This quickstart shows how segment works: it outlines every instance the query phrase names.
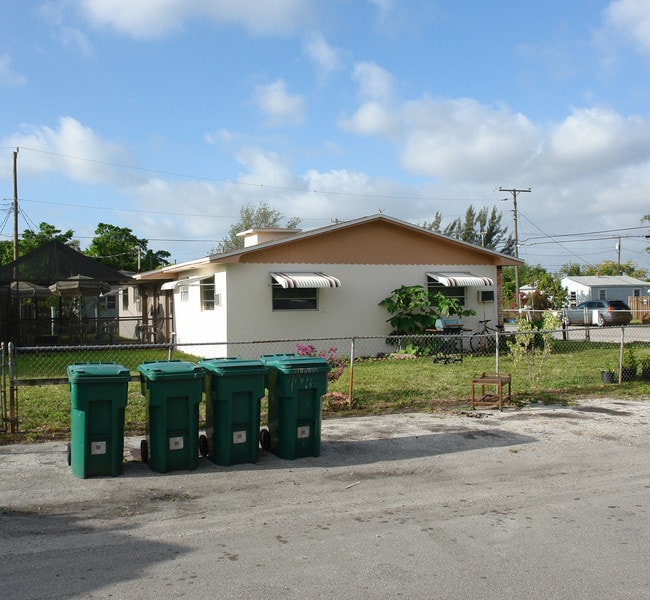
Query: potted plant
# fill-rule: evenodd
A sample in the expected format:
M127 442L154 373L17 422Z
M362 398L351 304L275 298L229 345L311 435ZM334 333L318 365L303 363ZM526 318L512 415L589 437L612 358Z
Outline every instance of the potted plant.
M601 378L604 383L618 383L618 363L612 362L605 366L601 371Z
M631 381L636 378L638 363L637 358L633 349L628 347L623 353L622 366L622 372L621 377L622 381Z
M643 380L648 381L650 380L650 357L645 357L640 360L641 368L641 372Z

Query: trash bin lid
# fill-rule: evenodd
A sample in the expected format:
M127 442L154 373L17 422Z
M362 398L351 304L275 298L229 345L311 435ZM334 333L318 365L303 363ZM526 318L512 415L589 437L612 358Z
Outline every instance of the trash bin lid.
M199 360L199 365L205 368L209 372L220 375L237 375L241 373L252 374L266 374L267 368L261 360L249 359L242 359L234 357L229 357L225 358L205 359Z
M331 368L326 359L319 357L302 356L295 354L283 354L278 355L262 355L261 360L268 366L274 368L286 373L294 372L298 371L305 372L305 369L309 369L309 372L328 372Z
M198 379L204 377L204 369L194 363L178 360L170 360L168 361L146 361L137 366L137 370L143 375L151 380L170 379Z
M107 378L123 380L130 380L130 370L119 364L112 362L91 362L89 363L75 363L67 367L68 379L72 382L84 379L87 380L90 378Z

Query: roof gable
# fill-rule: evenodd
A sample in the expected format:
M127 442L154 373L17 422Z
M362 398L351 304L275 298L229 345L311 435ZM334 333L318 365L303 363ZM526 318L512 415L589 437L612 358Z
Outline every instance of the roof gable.
M471 264L514 265L523 263L518 259L454 239L384 215L375 215L306 232L293 236L211 257L211 262L318 264Z

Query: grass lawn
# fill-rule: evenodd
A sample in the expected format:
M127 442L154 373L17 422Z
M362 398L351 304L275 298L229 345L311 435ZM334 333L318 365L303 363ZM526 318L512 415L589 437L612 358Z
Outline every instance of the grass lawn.
M465 356L461 362L448 364L434 363L431 358L400 359L363 359L355 362L353 373L353 405L333 410L326 401L323 407L323 418L389 413L393 412L461 410L469 408L471 378L495 369L495 357ZM584 397L614 397L624 399L647 399L650 395L650 384L639 379L619 385L603 384L599 373L602 367L618 356L617 345L596 343L577 345L558 342L542 366L526 363L514 363L511 355L501 356L499 370L512 374L512 390L516 404L537 402L566 404ZM0 443L68 438L70 427L70 393L68 384L21 386L17 388L19 434L0 434ZM53 352L44 355L19 354L15 370L19 378L59 378L65 376L67 366L79 361L79 353ZM141 394L140 383L129 383L128 401L125 413L125 435L144 435L146 430L146 398ZM145 360L164 360L160 349L112 350L112 354L99 352L92 356L93 361L116 362L129 368L135 376L138 364ZM328 391L348 394L350 386L349 367L338 381L329 383ZM174 353L174 359L197 361L196 357ZM650 350L644 345L639 347L639 354ZM203 419L206 404L202 401L201 414ZM262 414L265 415L265 401L262 401Z

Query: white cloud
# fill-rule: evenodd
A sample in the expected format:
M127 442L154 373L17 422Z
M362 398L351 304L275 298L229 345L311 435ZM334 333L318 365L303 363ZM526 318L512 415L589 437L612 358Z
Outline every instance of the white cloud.
M314 32L306 36L303 44L303 48L305 53L314 64L319 77L324 77L342 67L341 51L330 46L322 34L318 32Z
M616 167L630 165L650 159L650 123L646 120L636 116L624 117L612 110L601 108L575 109L562 123L549 132L545 153L556 175L560 173L567 177L577 178L586 173L594 173L606 168L611 169Z
M93 25L112 28L121 33L137 38L147 38L160 36L180 30L186 21L199 19L203 20L208 19L216 24L239 25L254 35L285 35L308 25L313 19L313 8L309 0L274 0L270 2L255 0L140 0L126 3L122 0L76 0L83 13Z
M21 172L32 175L38 175L50 172L61 173L71 180L90 184L127 182L129 178L133 181L137 178L133 173L125 177L125 169L120 169L119 177L113 164L129 164L131 160L126 150L118 144L103 139L90 128L71 117L61 117L56 129L47 126L33 127L23 127L23 131L4 138L0 143L4 146L24 148L19 158Z
M615 0L608 5L604 12L605 20L608 25L616 30L620 31L623 35L631 37L641 49L644 53L650 53L650 2L647 0Z
M286 84L281 78L269 84L259 84L255 87L254 100L255 104L264 114L267 117L266 124L274 127L286 125L296 125L301 124L304 120L304 99L298 95L292 95L288 93Z
M359 94L362 99L367 99L383 101L388 101L393 97L394 89L394 81L392 75L387 71L372 62L360 62L354 65L353 78L357 81L359 88Z
M400 159L402 165L408 172L453 180L492 181L497 177L518 170L536 146L539 134L534 124L522 114L514 113L505 107L495 107L483 105L472 99L424 99L405 103L400 110L404 141Z
M12 60L10 55L5 53L0 55L0 86L19 86L24 84L27 82L27 78L13 71L10 66Z

